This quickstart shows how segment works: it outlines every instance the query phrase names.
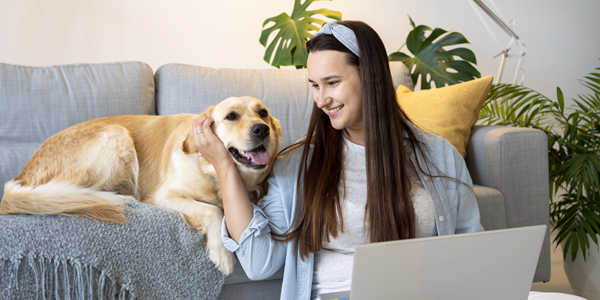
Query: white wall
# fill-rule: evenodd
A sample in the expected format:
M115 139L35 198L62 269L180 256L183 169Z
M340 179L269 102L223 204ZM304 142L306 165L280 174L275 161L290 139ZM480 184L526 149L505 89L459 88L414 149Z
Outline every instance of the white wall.
M264 49L258 42L264 20L285 11L291 13L294 0L175 0L169 1L145 0L0 0L0 62L38 66L73 63L133 60L146 62L155 70L162 64L174 62L214 67L249 68L272 68L262 60ZM525 64L526 74L526 85L554 99L556 86L560 86L567 97L571 98L587 91L577 81L600 65L600 23L597 16L600 11L600 0L495 0L506 18L516 18L515 31L528 48ZM403 44L410 29L407 14L411 15L415 23L459 31L472 43L468 46L478 57L478 68L483 76L496 75L500 60L491 58L500 50L485 30L467 0L336 0L313 2L311 10L323 7L343 12L343 19L358 19L369 23L381 36L390 54ZM504 82L512 81L512 66L515 62L509 60ZM498 35L505 43L509 39L498 29Z

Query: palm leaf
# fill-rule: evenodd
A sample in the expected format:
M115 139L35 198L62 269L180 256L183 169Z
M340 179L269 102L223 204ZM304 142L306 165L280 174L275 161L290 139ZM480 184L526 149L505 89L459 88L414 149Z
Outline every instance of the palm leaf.
M480 123L490 125L509 125L521 127L527 127L538 128L547 131L543 126L549 123L549 115L552 111L553 101L535 91L525 87L509 84L493 84L487 99L482 108L479 117Z
M266 62L276 67L292 65L298 68L305 68L308 55L306 48L306 41L314 35L310 31L318 31L325 21L312 16L318 15L337 20L341 20L341 12L326 9L322 9L311 11L306 11L307 7L313 2L323 0L307 0L303 3L299 0L295 0L294 7L291 18L287 13L282 13L274 17L266 19L263 24L263 28L260 39L260 43L267 48L263 58ZM277 33L268 46L267 45L270 36L277 31ZM271 22L275 23L271 27L265 28Z

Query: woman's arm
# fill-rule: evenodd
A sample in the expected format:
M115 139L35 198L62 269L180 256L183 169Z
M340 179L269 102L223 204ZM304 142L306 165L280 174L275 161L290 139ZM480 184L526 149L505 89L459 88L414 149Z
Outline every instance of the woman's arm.
M198 150L214 167L220 184L225 216L222 226L222 239L226 248L235 253L248 277L253 280L263 279L272 275L282 267L286 256L286 244L274 241L271 236L271 231L282 234L289 227L283 202L285 198L279 188L279 184L274 176L268 176L269 189L267 194L255 205L250 202L232 157L217 136L210 129L213 119L201 118L194 123L194 132L203 131L194 138L194 145ZM291 174L287 170L283 170L282 174Z
M194 138L194 145L203 157L214 166L219 182L222 197L227 229L231 238L238 243L242 234L249 224L253 216L253 207L249 199L240 176L236 168L235 163L229 152L224 146L220 139L212 132L210 125L215 121L211 118L203 117L194 122L193 127L195 133Z

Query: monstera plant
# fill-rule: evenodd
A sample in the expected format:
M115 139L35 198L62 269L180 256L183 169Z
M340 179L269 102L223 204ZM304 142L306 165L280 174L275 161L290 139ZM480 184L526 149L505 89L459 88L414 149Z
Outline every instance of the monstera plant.
M312 16L318 15L337 20L341 20L342 13L326 9L321 9L310 11L306 10L311 3L322 0L305 0L303 4L300 0L295 0L293 11L291 16L284 12L274 17L266 19L263 24L263 30L260 39L260 43L267 48L263 58L268 63L278 68L281 66L294 66L297 68L305 68L308 56L305 44L309 38L313 37L310 31L318 31L325 21ZM277 31L276 35L268 46L267 45L270 36ZM273 22L272 26L265 28L265 26Z
M484 124L535 128L543 130L548 135L548 152L551 195L564 189L559 199L550 202L550 217L557 235L554 241L559 245L563 243L565 260L569 253L574 261L580 249L584 260L590 252L592 244L598 250L600 227L600 68L596 68L597 72L588 74L581 83L592 91L588 94L580 95L578 99L573 99L575 106L565 109L564 97L561 89L557 88L556 100L552 100L528 88L509 84L501 84L493 85L487 100L480 113L480 121Z
M431 82L435 82L435 87L442 87L446 85L451 85L481 77L480 72L472 65L477 63L475 55L471 50L464 48L455 48L447 50L443 47L449 47L457 45L469 43L467 39L459 32L449 32L440 28L431 29L430 27L423 25L415 26L413 20L409 17L413 29L408 36L405 44L412 56L399 51L405 46L403 45L398 51L389 55L389 61L401 61L406 65L411 73L413 83L416 87L419 77L421 78L421 89L431 89Z

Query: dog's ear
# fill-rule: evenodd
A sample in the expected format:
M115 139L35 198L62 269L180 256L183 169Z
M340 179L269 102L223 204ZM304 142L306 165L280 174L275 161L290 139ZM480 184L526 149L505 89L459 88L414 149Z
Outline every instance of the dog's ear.
M215 108L215 106L211 106L207 108L204 112L199 115L201 116L205 116L211 118L213 117L213 112Z
M270 122L272 126L272 128L276 129L276 137L279 141L283 137L283 133L280 125L278 119L274 118L273 116L269 114L270 118Z

